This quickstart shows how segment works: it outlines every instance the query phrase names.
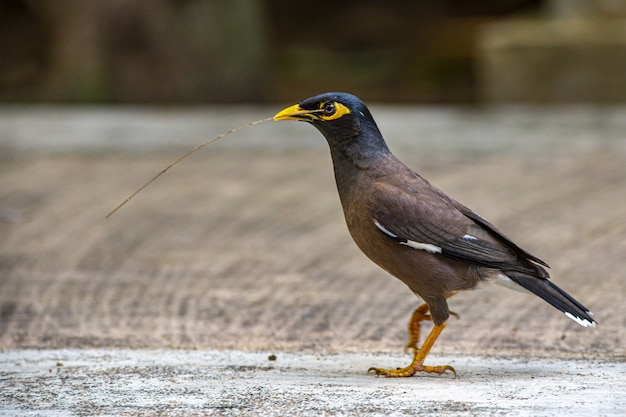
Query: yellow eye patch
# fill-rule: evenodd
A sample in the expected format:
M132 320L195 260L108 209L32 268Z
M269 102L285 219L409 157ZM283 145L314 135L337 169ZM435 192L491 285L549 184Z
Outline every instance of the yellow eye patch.
M326 121L335 120L347 114L351 113L350 109L344 105L338 102L322 102L318 108L323 111L319 113L318 117Z

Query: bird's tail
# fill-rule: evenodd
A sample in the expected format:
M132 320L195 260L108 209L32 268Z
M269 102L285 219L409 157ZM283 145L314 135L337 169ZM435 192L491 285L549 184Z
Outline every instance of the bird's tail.
M507 271L506 276L519 285L538 296L562 312L568 317L580 325L586 327L595 327L597 323L592 317L592 313L584 306L563 290L549 280L530 276L520 273Z

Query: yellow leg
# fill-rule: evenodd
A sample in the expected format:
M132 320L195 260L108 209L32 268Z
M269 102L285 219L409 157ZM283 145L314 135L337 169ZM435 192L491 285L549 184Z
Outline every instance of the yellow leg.
M408 329L409 339L406 346L405 345L405 350L411 350L415 353L417 352L420 332L420 323L425 320L430 321L432 320L430 314L427 314L429 309L428 305L424 303L415 309L408 324Z
M411 364L404 368L395 369L391 370L382 368L371 367L368 372L372 371L376 373L377 376L383 375L389 377L407 377L412 376L418 372L422 372L442 374L449 370L456 379L457 375L455 369L448 365L438 366L424 366L424 361L440 334L447 325L447 321L439 325L435 325L426 339L422 347L416 351L414 358Z
M430 314L427 314L429 310L428 304L424 303L416 308L413 313L408 324L408 328L409 340L405 346L405 350L411 350L415 353L417 352L420 333L420 323L423 321L432 321ZM458 319L459 315L456 313L451 311L450 314Z

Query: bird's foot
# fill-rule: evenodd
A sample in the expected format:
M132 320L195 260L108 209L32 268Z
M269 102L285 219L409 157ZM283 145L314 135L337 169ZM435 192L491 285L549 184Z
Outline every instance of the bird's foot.
M413 363L405 368L388 369L373 367L368 369L368 373L373 371L377 376L394 377L409 377L414 375L418 372L434 373L439 374L443 374L448 370L456 379L457 374L454 368L448 365L436 366L426 366L421 363Z
M407 377L412 376L418 372L443 374L447 371L451 372L455 379L457 375L455 369L448 365L438 366L425 366L424 362L433 345L448 322L444 322L440 324L435 324L433 328L423 344L421 349L417 349L417 347L412 345L410 346L415 352L414 357L410 365L404 368L400 368L392 370L388 369L373 367L367 370L374 373L378 376L395 377ZM413 320L417 314L425 313L421 306L414 313L411 322L418 324L414 327L419 330L419 320ZM410 323L409 329L412 329Z

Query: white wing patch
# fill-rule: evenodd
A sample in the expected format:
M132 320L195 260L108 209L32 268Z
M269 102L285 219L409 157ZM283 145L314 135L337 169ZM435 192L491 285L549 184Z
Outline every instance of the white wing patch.
M442 248L432 244L423 243L417 242L411 240L407 240L403 242L399 242L399 243L410 247L415 249L422 250L426 251L430 253L440 253L442 252Z
M442 253L442 248L435 245L426 243L422 243L410 240L401 238L387 229L382 225L374 218L374 223L377 228L382 232L388 236L398 241L399 244L405 245L415 249L422 250L426 251L430 253Z

